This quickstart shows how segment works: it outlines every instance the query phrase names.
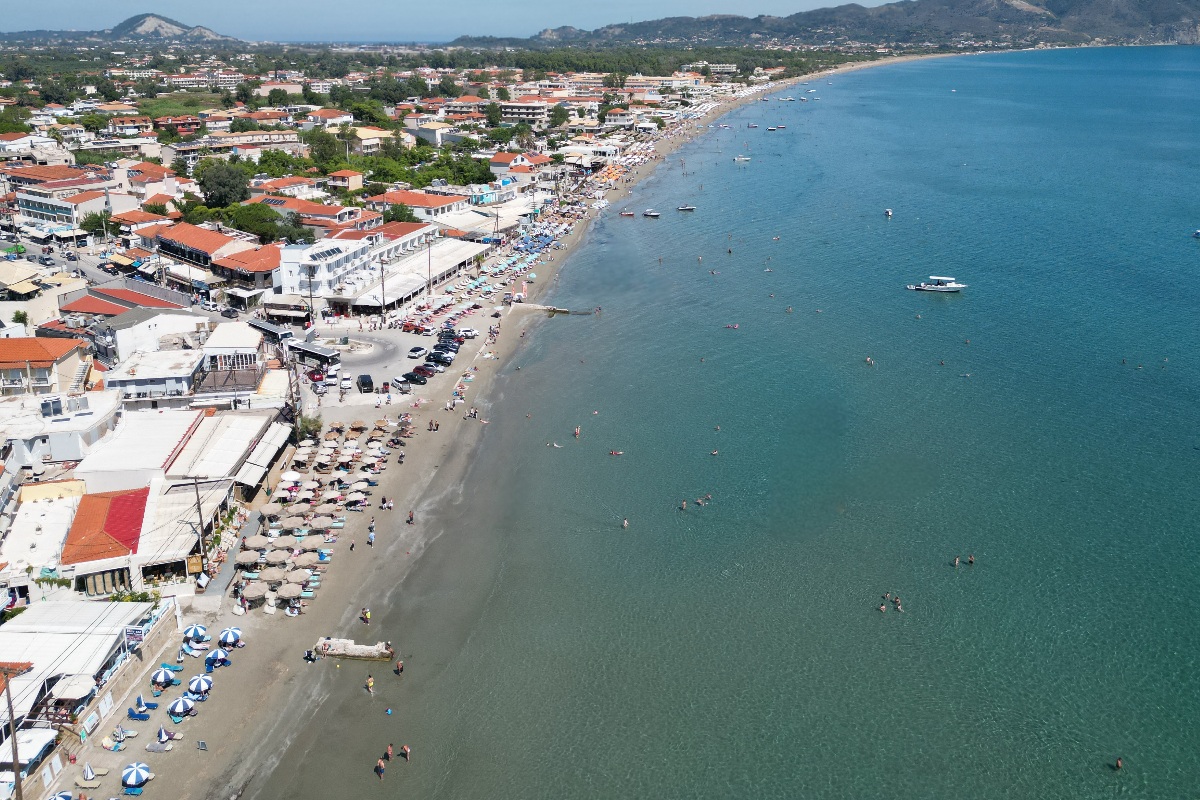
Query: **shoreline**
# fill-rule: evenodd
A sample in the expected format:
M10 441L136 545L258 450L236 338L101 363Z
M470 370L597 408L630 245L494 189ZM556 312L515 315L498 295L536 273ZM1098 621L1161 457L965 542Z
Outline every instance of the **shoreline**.
M369 643L381 638L394 641L401 658L406 650L403 630L387 626L391 593L400 590L426 548L447 531L438 529L447 504L461 498L475 455L483 443L484 424L458 424L464 409L446 411L432 392L414 409L411 394L388 415L411 412L419 434L407 444L405 465L391 463L370 500L390 496L399 508L392 512L370 509L360 521L351 517L341 538L364 544L366 521L375 512L381 535L370 555L364 547L351 554L342 540L320 595L299 619L270 619L258 614L235 617L227 602L217 614L187 614L187 619L215 626L237 624L245 631L248 647L238 652L236 668L225 673L200 717L188 722L189 736L207 740L208 752L200 752L187 742L164 761L155 785L180 798L253 797L269 780L284 751L299 740L319 736L318 714L325 700L370 669L349 661L350 677L340 675L341 669L325 669L310 677L300 655L320 636L345 636ZM891 64L969 54L950 53L893 57L852 63L780 81L722 103L702 115L669 128L653 142L653 158L630 168L602 196L612 206L636 184L651 176L668 156L706 131L707 125L739 108L804 81ZM528 326L522 312L538 310L518 305L504 311L500 338L491 347L476 339L461 351L477 369L466 404L489 410L497 376L510 367L524 340L513 329ZM561 240L551 259L538 262L539 279L530 286L529 305L542 301L571 256L588 240L595 220L610 209L590 207ZM363 416L363 407L319 408L326 420ZM364 630L355 618L362 606L374 607L380 624ZM424 432L419 426L431 418L449 423L444 433ZM411 507L418 517L415 527L399 524ZM465 324L481 327L485 318L468 318ZM202 786L190 778L202 773L208 777ZM422 437L440 436L440 441L429 445ZM93 759L98 765L106 754L98 750ZM490 349L496 356L485 360L480 356ZM459 373L468 366L464 357L457 368ZM242 720L232 731L229 720ZM379 672L391 667L380 663Z

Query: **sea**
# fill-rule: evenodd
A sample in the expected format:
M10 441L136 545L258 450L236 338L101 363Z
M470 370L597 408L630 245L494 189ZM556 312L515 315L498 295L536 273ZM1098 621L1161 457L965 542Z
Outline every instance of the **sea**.
M1200 47L1149 47L1032 51L899 63L808 81L737 109L673 154L625 199L605 210L547 292L552 305L600 314L548 318L527 310L504 318L508 336L526 333L483 408L489 423L466 479L417 511L441 531L375 618L397 636L407 671L368 698L355 677L332 691L253 797L482 798L1170 798L1194 796L1200 781L1200 249ZM954 276L969 287L947 296L905 290L930 275ZM412 747L411 763L392 762L382 782L371 771L386 744Z

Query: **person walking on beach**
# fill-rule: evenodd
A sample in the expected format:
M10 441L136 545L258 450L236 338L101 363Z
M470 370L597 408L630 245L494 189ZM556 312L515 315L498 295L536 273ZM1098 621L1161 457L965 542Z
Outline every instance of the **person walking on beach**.
M407 518L407 524L414 524L414 513L411 509Z
M367 542L368 546L373 547L375 542L375 538L376 534L373 530L368 533Z
M349 551L353 552L355 548L355 542L352 540L350 544Z
M411 762L411 748L407 745L403 745L401 748L401 753L404 758L406 762Z
M386 767L384 760L381 757L377 762L375 769L375 771L380 781L383 780Z

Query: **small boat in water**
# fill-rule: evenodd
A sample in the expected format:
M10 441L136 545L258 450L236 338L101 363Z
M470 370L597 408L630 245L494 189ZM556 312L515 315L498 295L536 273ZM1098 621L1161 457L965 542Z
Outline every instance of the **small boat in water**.
M786 128L786 126L781 124L777 126L778 131L779 130L782 130Z
M740 155L733 157L733 161L740 163L748 162L752 159L749 156Z
M624 217L631 217L635 216L634 212L627 209L623 209L619 214L619 216Z
M679 211L695 211L697 207L693 205L682 205L676 208Z
M910 290L919 291L950 293L958 292L964 288L968 288L966 284L958 283L953 277L937 276L930 276L928 281L913 285L908 285L906 288Z
M776 131L777 129L776 127L772 126L767 128L768 131Z
M652 218L657 218L660 216L660 212L658 212L652 209L648 209L643 212L643 217Z
M754 123L749 123L748 126L748 128L758 128L758 125Z

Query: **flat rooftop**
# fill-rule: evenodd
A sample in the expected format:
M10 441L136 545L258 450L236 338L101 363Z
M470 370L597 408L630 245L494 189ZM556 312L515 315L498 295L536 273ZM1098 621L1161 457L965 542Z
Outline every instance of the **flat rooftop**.
M166 350L150 352L139 351L130 355L117 366L103 374L107 386L115 382L164 379L189 376L195 372L204 356L200 350Z

